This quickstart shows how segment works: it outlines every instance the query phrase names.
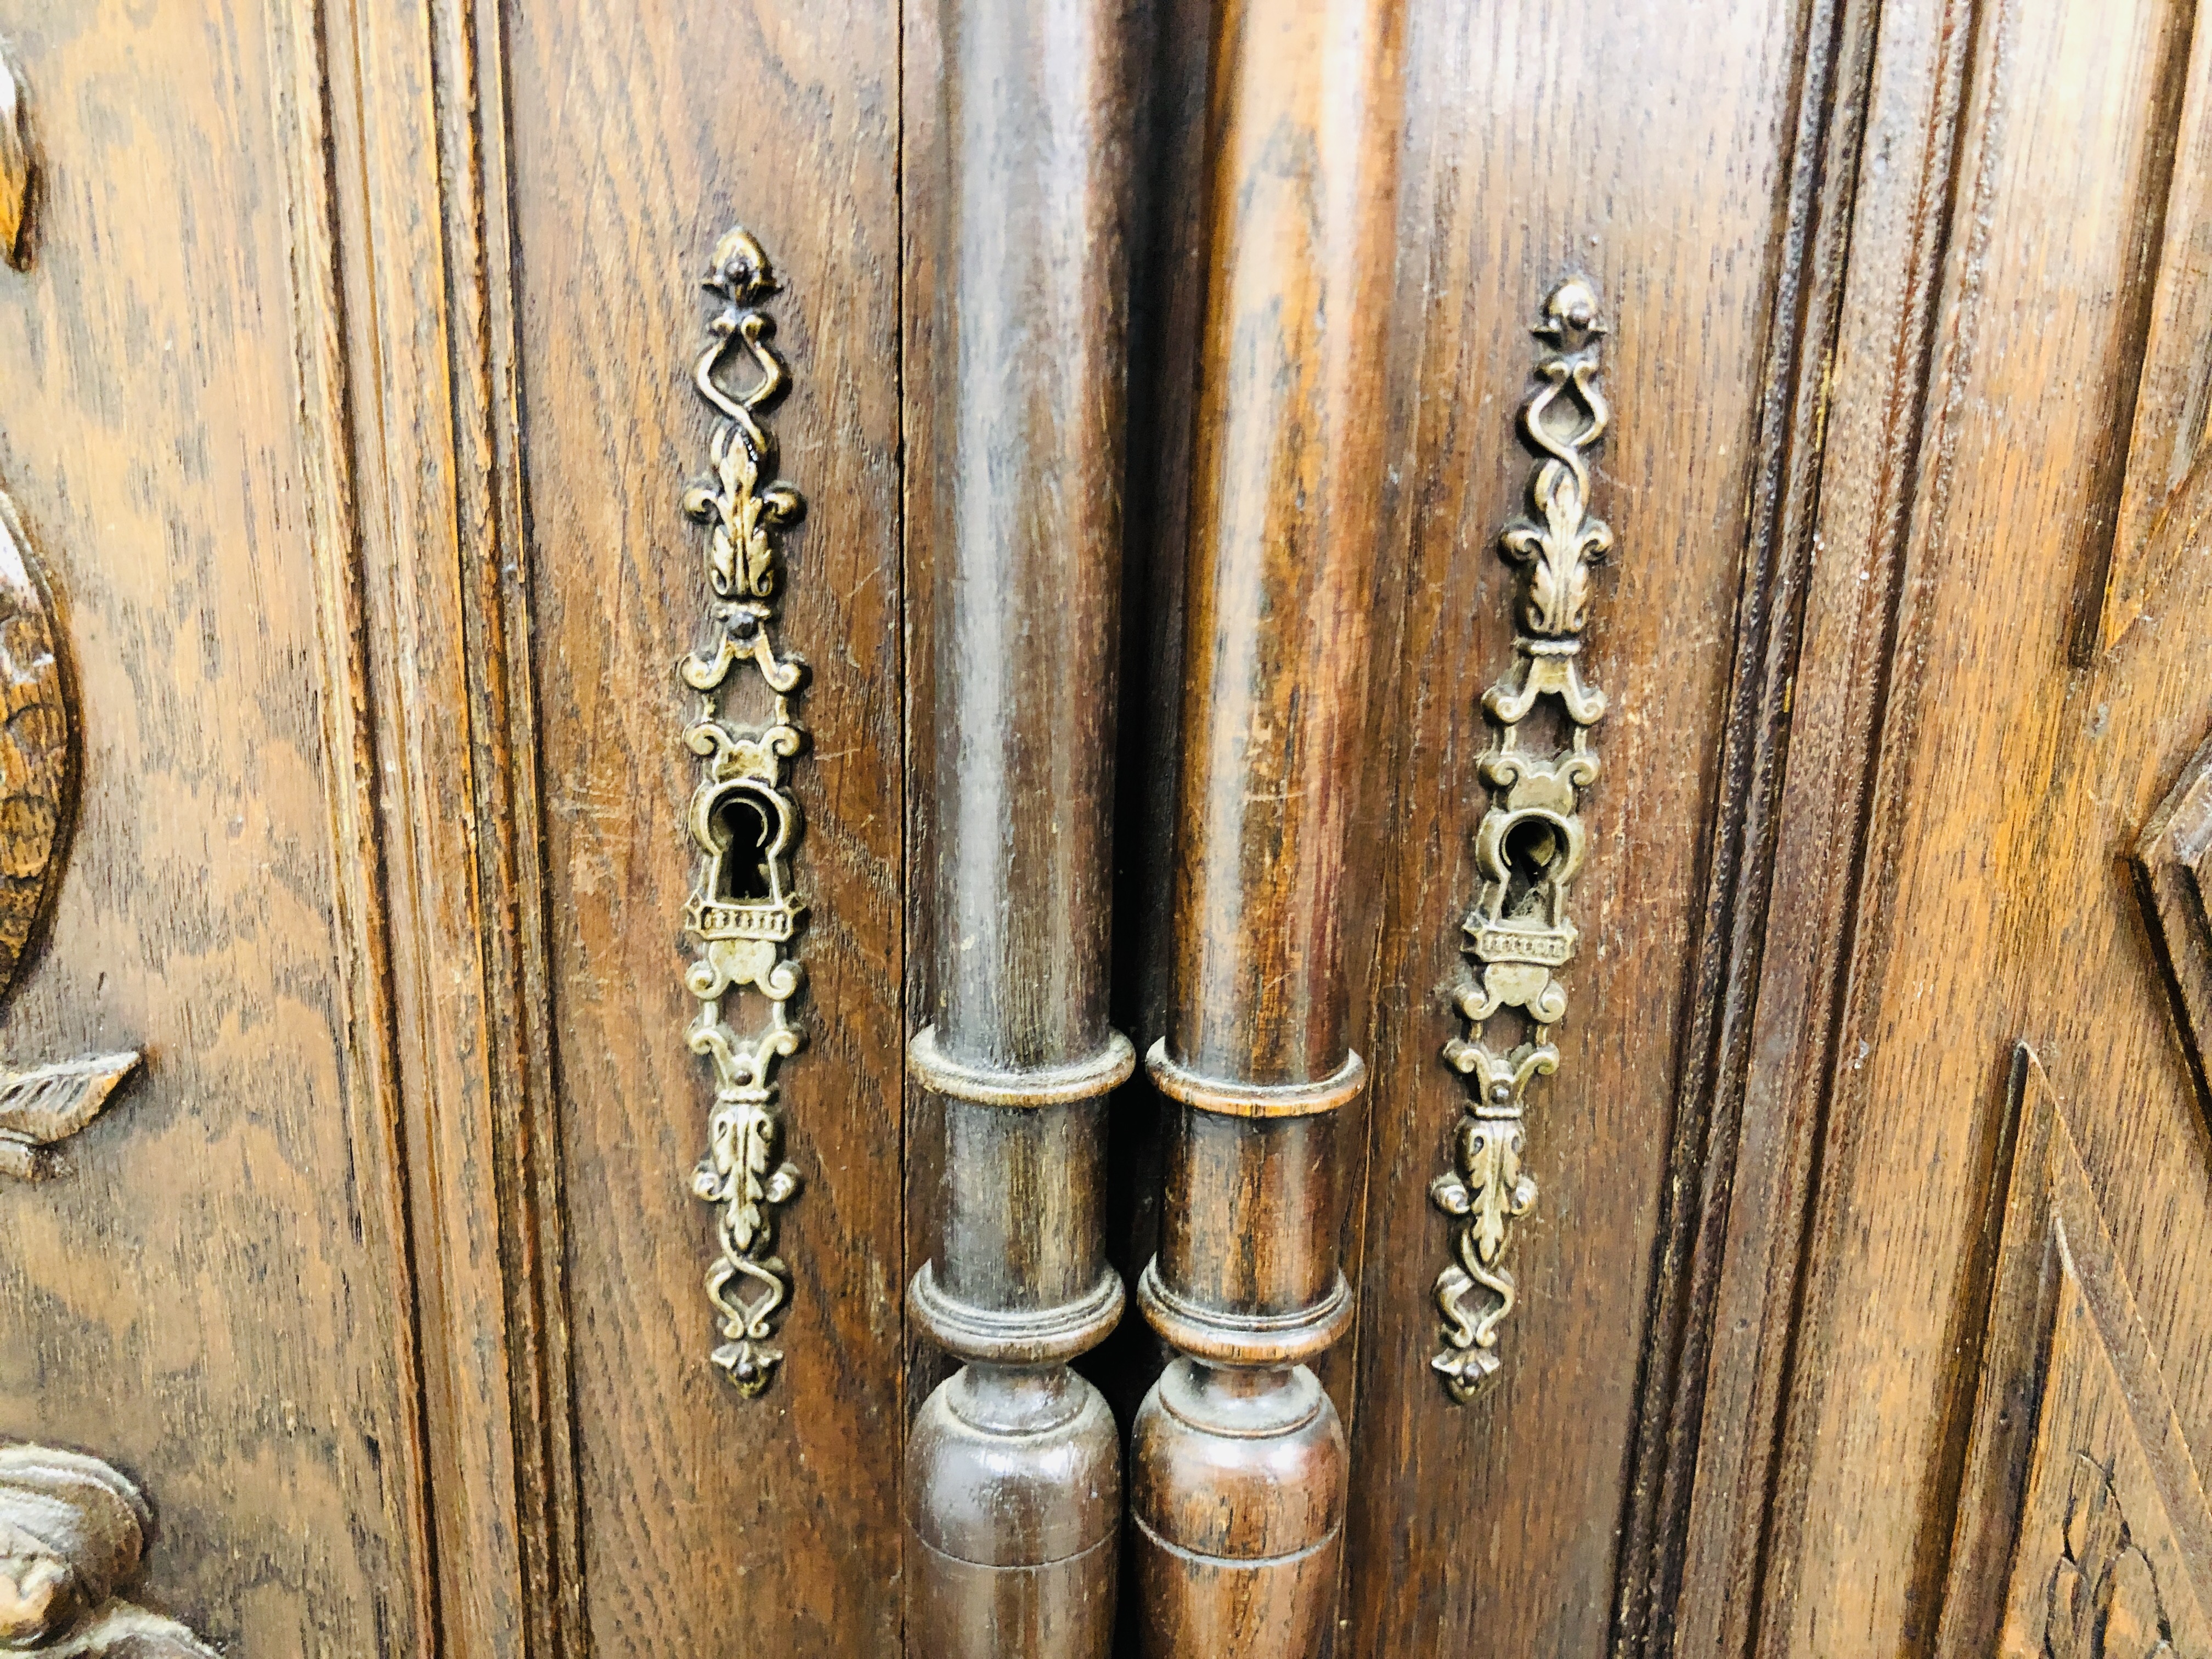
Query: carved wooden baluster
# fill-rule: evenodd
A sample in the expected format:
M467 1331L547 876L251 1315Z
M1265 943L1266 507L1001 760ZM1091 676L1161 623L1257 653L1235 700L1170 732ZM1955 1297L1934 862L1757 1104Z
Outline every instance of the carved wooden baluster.
M1210 129L1210 261L1192 512L1170 1030L1147 1059L1155 1083L1179 1105L1171 1133L1163 1241L1139 1288L1146 1317L1180 1352L1139 1412L1131 1449L1132 1508L1148 1654L1316 1654L1334 1600L1347 1459L1336 1411L1306 1365L1346 1329L1352 1301L1335 1255L1340 1199L1332 1113L1358 1094L1364 1068L1347 1046L1340 915L1355 753L1366 724L1363 705L1379 508L1382 343L1392 242L1400 25L1395 0L1229 0L1218 16Z
M1101 1216L1104 1096L1134 1069L1132 1045L1108 1024L1111 759L1119 595L1130 109L1120 0L947 0L943 11L947 167L933 322L937 498L946 506L934 529L934 1018L911 1047L915 1076L944 1103L945 1176L939 1247L913 1285L914 1315L933 1338L969 1364L922 1405L908 1445L908 1522L916 1539L908 1622L916 1652L1103 1658L1111 1638L1121 1492L1119 1434L1102 1396L1066 1363L1103 1339L1120 1317L1124 1289L1103 1255Z

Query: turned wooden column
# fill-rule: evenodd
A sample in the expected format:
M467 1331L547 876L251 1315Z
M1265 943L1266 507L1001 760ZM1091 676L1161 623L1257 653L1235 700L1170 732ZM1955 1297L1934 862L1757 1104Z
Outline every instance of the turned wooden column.
M1134 1069L1131 1044L1108 1024L1111 805L1121 528L1131 109L1122 0L942 0L946 159L930 349L940 514L933 526L934 676L929 721L935 861L932 1021L912 1042L914 1074L942 1100L945 1137L941 1238L910 1291L915 1319L966 1365L921 1406L908 1449L910 1641L919 1654L1103 1659L1111 1644L1121 1499L1120 1436L1102 1395L1066 1365L1114 1328L1125 1293L1103 1249L1103 1098Z
M1360 1090L1364 1067L1347 1044L1340 905L1357 747L1370 724L1363 704L1380 507L1382 338L1390 289L1400 34L1395 0L1224 0L1218 15L1209 124L1209 270L1191 517L1169 1027L1146 1060L1156 1085L1174 1103L1162 1243L1139 1288L1145 1316L1179 1352L1139 1412L1131 1450L1132 1516L1145 1651L1152 1656L1318 1654L1333 1607L1345 1503L1346 1444L1334 1407L1306 1364L1347 1328L1353 1303L1334 1253L1341 1206L1334 1114Z

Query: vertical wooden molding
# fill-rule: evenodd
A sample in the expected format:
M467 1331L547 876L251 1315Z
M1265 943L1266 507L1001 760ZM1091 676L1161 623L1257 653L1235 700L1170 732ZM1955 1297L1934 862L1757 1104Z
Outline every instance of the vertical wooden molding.
M266 0L271 33L287 45L273 95L285 164L285 206L291 251L290 296L302 455L309 483L305 511L315 582L320 699L337 932L348 947L338 964L339 994L348 1036L342 1091L355 1157L366 1175L363 1206L381 1210L380 1231L406 1255L400 1282L416 1304L392 1328L407 1347L401 1372L416 1395L398 1443L384 1448L394 1509L407 1515L409 1537L395 1541L393 1598L410 1601L406 1626L433 1643L440 1565L429 1495L429 1425L421 1406L424 1358L391 973L389 895L383 877L376 746L367 635L367 588L349 357L340 112L351 83L349 52L333 49L331 7L344 0Z
M1850 837L1832 848L1825 885L1836 910L1822 918L1826 951L1801 1006L1808 1035L1759 1085L1765 1103L1785 1115L1787 1221L1763 1262L1765 1283L1741 1299L1759 1308L1774 1358L1742 1361L1754 1399L1771 1401L1772 1438L1761 1462L1769 1489L1753 1489L1717 1445L1705 1449L1695 1471L1699 1487L1726 1495L1695 1522L1702 1535L1682 1576L1686 1595L1704 1561L1725 1560L1729 1595L1700 1591L1704 1622L1721 1625L1731 1640L1771 1653L1791 1630L1807 1544L1806 1437L1814 1419L1806 1388L1821 1382L1797 1367L1799 1334L1810 1286L1810 1248L1821 1226L1821 1171L1858 1103L1846 1060L1865 1038L1866 1006L1891 933L1877 873L1893 859L1903 815L1905 771L1921 714L1914 686L1898 665L1912 661L1925 621L1923 562L1948 513L1966 376L1978 336L1978 289L1971 277L1955 291L1948 284L1985 259L1998 105L1993 94L2009 0L1943 0L1914 36L1927 55L1901 70L1902 94L1923 95L1921 185L1905 224L1882 223L1880 245L1855 240L1853 277L1895 264L1903 275L1882 310L1894 327L1893 401L1884 411L1887 455L1853 452L1850 465L1880 470L1876 499L1819 525L1822 543L1865 564L1881 615L1862 622L1844 647L1851 658L1823 662L1816 672L1865 688L1821 697L1859 740L1831 764L1829 824ZM1778 998L1772 1024L1764 1005L1753 1022L1753 1049L1788 1012ZM1722 1422L1735 1401L1708 1387L1706 1425ZM1796 717L1803 725L1826 712L1808 698ZM1790 790L1784 789L1784 822L1798 824ZM1838 465L1832 436L1827 466Z
M1147 1057L1153 1083L1172 1103L1162 1243L1138 1292L1147 1319L1178 1352L1139 1410L1131 1436L1131 1520L1145 1652L1317 1654L1327 1639L1336 1595L1348 1459L1336 1408L1308 1365L1349 1328L1352 1294L1335 1258L1342 1171L1333 1115L1358 1095L1365 1066L1348 1047L1343 901L1382 507L1381 400L1398 154L1401 16L1393 0L1237 0L1217 11L1209 144L1208 273L1186 590L1188 604L1169 1030Z
M334 0L323 20L337 254L314 379L345 419L351 483L336 482L352 593L331 599L347 655L361 787L340 809L362 854L365 919L374 945L360 974L387 1061L405 1162L423 1394L424 1486L435 1549L442 1650L453 1656L556 1656L581 1651L581 1592L560 1232L560 1174L545 981L540 802L523 514L500 11L492 0L435 0L398 11Z
M1822 0L1808 10L1808 46L1789 170L1759 439L1723 744L1674 1090L1668 1180L1663 1191L1616 1585L1613 1651L1618 1656L1672 1651L1712 1352L1712 1331L1734 1188L1781 827L1781 794L1791 748L1791 699L1814 564L1826 434L1880 9L1872 0ZM1758 1428L1738 1415L1724 1431L1744 1443L1738 1455L1765 1460ZM1766 1399L1770 1437L1779 1399Z
M1791 1586L1798 1525L1788 1430L1795 1324L1838 1055L1850 1048L1849 963L1879 941L1880 917L1863 915L1863 878L1895 813L1881 768L1913 731L1911 687L1893 688L1891 668L1914 623L1907 534L1927 468L1943 469L1951 376L1972 338L1971 304L1941 334L1941 292L1961 191L1978 190L1973 64L1986 36L1979 0L1937 0L1907 12L1868 0L1815 6L1792 165L1761 447L1706 888L1685 1031L1616 1593L1614 1654L1749 1653ZM1911 186L1860 190L1870 130L1911 134L1911 149L1883 150L1885 176ZM1784 913L1768 908L1778 886L1805 897Z
M464 484L457 514L468 539L462 564L477 822L477 934L486 961L485 994L495 1045L486 1056L494 1091L492 1131L499 1188L499 1253L505 1282L509 1428L514 1447L516 1533L521 1553L526 1655L556 1659L586 1651L568 1325L562 1178L547 955L543 797L520 422L521 380L510 202L504 13L499 0L440 0L441 169L454 308L457 447Z
M923 374L935 391L931 467L943 481L920 524L934 531L928 686L919 726L929 759L929 1023L913 1038L908 1063L943 1128L937 1233L908 1295L915 1324L964 1365L920 1405L905 1459L908 1642L915 1652L1105 1659L1114 1626L1121 1487L1119 1433L1103 1396L1066 1363L1101 1341L1120 1319L1126 1292L1104 1254L1104 1097L1133 1070L1133 1048L1109 1023L1115 683L1119 647L1133 78L1123 0L1033 7L1023 0L961 0L943 8L936 155L944 167L923 268L932 284Z

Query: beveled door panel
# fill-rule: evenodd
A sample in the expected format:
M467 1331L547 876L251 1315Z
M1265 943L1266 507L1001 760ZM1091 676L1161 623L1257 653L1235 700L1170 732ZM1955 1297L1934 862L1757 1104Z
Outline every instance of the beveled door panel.
M0 141L0 191L28 165L19 269L0 269L0 477L15 508L8 529L47 580L52 639L76 715L75 806L37 930L10 929L9 955L27 945L0 1026L6 1067L139 1050L143 1065L88 1121L84 1097L59 1120L15 1119L48 1180L0 1179L0 1438L91 1449L150 1494L160 1543L131 1592L232 1652L421 1652L433 1638L432 1555L392 1000L384 975L386 920L368 762L384 713L363 647L368 592L349 486L352 434L335 355L337 244L326 181L324 37L307 9L260 4L159 8L21 0L0 16L20 100L0 113L26 146ZM6 878L16 901L33 880L34 632L19 609L0 641L11 654Z

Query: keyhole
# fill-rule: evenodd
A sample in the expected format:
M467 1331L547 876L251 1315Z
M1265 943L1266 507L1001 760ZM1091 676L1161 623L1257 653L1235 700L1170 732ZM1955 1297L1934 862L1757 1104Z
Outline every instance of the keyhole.
M1561 839L1554 826L1541 817L1523 818L1505 835L1503 850L1508 877L1504 914L1514 917L1524 916L1538 909L1548 871L1561 850Z
M717 901L727 903L767 902L774 897L769 864L766 856L772 836L769 816L762 804L743 793L729 797L716 810L716 823L724 842L717 868Z

